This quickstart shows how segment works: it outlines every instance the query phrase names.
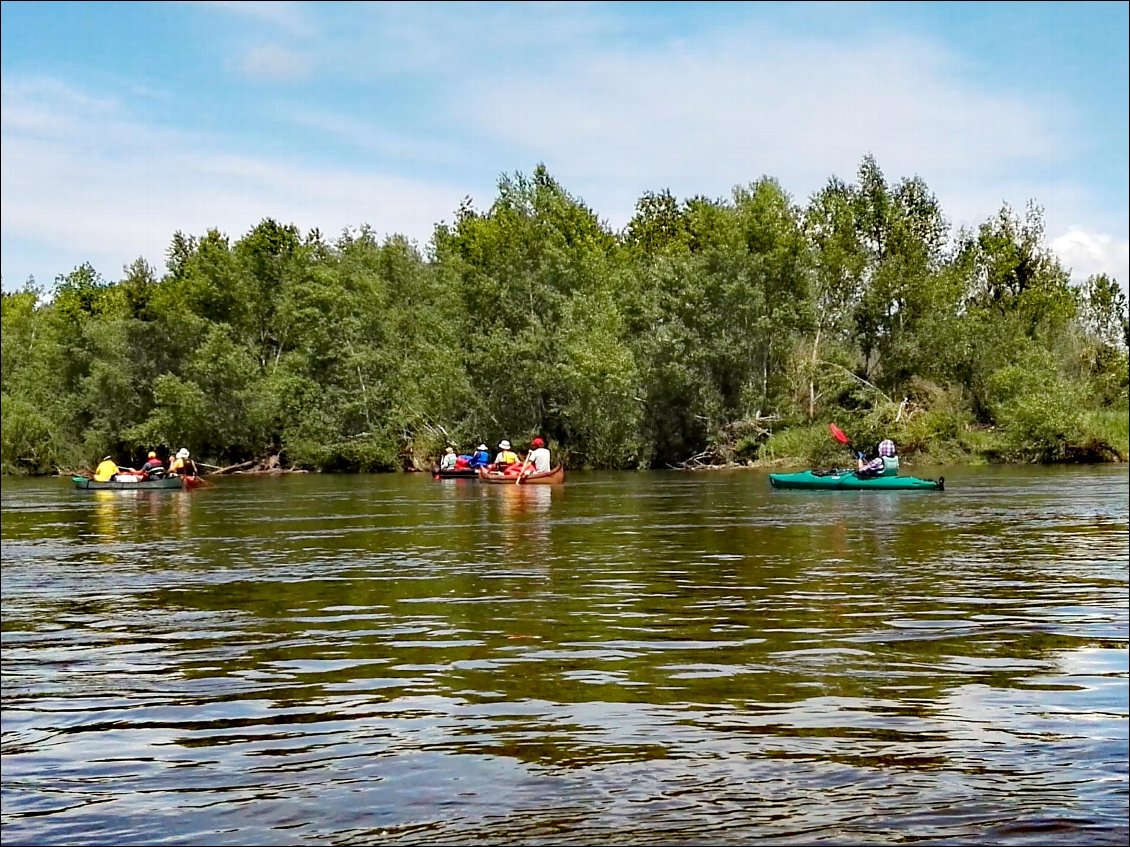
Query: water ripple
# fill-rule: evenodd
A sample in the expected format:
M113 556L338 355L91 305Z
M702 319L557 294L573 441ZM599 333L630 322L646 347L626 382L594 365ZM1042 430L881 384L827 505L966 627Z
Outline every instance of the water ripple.
M3 491L3 839L5 844L712 843L1126 844L1128 832L1128 500L1125 468L1031 469L946 469L947 492L923 495L771 491L763 474L574 474L564 487L517 489L403 476L227 480L215 489L140 497L89 497L43 482L5 484Z

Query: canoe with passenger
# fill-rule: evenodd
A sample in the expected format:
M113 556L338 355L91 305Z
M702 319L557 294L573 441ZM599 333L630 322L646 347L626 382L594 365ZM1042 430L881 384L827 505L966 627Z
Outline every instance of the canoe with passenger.
M510 440L504 439L499 442L500 451L490 465L479 469L479 480L486 483L519 485L532 484L556 484L564 481L564 469L562 465L553 466L550 452L543 438L538 436L532 439L528 453L522 458L512 451Z
M190 489L202 483L197 467L186 448L181 448L175 455L167 468L155 451L149 451L147 460L140 469L118 466L111 456L105 456L92 474L72 474L72 483L77 490L147 490Z
M433 479L458 479L463 478L478 479L478 469L489 464L491 460L486 444L479 445L475 452L470 454L456 454L453 446L448 445L439 463L432 466Z
M113 480L101 481L82 475L72 475L72 483L76 489L85 490L169 490L191 489L201 484L201 479L191 476L169 476L156 478L152 477L143 478L141 474L132 474L118 473Z
M490 470L483 468L478 468L478 477L481 482L494 484L517 485L531 485L556 484L563 483L565 478L563 466L559 465L545 472L529 471L522 472L518 470L510 472L506 471Z

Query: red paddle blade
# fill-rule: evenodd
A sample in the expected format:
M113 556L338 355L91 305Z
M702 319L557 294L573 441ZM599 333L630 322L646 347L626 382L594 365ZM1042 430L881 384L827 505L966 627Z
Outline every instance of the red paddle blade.
M836 440L843 444L849 444L850 440L836 424L832 423L828 425L831 433Z

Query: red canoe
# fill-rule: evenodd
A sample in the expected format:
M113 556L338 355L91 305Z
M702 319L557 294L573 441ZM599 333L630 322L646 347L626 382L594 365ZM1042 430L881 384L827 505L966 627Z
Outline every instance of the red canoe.
M543 473L529 472L522 474L520 484L518 480L518 474L514 473L509 474L496 471L489 471L484 468L479 468L479 480L484 483L518 485L539 484L555 484L564 482L564 469L561 465Z

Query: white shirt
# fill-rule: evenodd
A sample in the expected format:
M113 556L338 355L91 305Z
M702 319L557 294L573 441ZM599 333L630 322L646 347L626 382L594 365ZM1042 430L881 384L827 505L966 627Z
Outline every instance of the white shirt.
M534 472L548 472L551 468L551 460L550 451L544 447L533 449L528 455L527 460L533 467Z

